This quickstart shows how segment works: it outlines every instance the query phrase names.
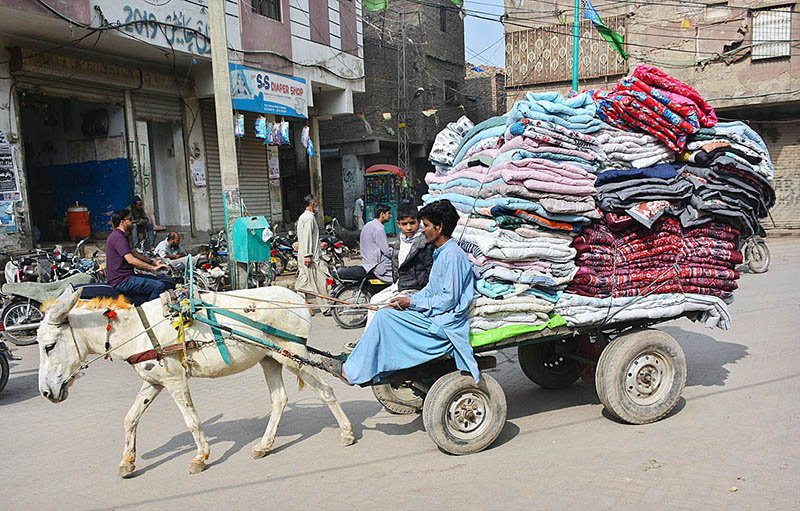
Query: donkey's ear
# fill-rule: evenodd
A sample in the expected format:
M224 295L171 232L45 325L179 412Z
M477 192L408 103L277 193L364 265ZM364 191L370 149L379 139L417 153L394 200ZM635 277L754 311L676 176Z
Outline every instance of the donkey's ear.
M79 299L81 294L81 289L73 290L67 287L64 291L50 308L48 312L49 317L48 320L53 323L61 323L65 321L69 312L75 306Z

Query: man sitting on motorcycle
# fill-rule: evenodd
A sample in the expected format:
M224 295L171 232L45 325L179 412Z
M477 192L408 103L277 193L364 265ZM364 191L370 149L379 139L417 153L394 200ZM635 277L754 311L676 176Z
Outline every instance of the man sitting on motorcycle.
M184 271L188 257L188 253L180 244L180 235L174 231L169 233L166 239L161 241L155 248L155 255L178 271Z
M136 251L130 249L129 238L133 228L133 222L130 210L126 209L116 211L112 214L111 219L114 230L109 236L106 243L106 268L105 272L107 283L113 287L135 305L140 305L147 301L157 299L162 292L174 288L174 283L168 277L134 273L134 268L153 271L168 269L165 264L152 261Z
M392 216L390 207L379 203L374 210L375 218L366 224L362 229L360 236L360 247L362 258L362 266L367 273L371 272L377 278L387 283L392 283L392 250L389 246L385 230L384 224L390 221Z

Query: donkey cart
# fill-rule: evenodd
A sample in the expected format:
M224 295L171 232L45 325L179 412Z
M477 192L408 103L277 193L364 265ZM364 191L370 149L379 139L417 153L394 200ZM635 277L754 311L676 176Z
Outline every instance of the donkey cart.
M630 424L642 424L654 422L666 416L678 404L686 379L686 358L676 339L650 326L676 318L656 319L572 328L563 326L520 335L473 347L482 376L477 384L469 374L458 371L452 359L438 359L416 367L394 373L380 384L371 385L375 397L388 411L398 414L422 413L424 426L434 443L445 452L458 455L475 453L491 445L501 432L505 424L507 407L505 394L497 381L483 370L496 367L496 358L485 353L496 350L516 347L521 368L527 377L544 388L555 389L567 387L579 378L595 386L598 397L608 411L617 418Z

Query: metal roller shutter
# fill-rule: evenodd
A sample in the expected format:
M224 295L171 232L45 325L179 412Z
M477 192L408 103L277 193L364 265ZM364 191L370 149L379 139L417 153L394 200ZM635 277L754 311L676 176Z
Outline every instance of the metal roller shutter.
M344 210L343 187L342 164L341 157L338 153L327 158L323 158L322 183L322 189L324 214L330 216L334 216L338 219L340 224L344 224Z
M69 98L90 102L109 103L120 103L123 99L123 91L114 89L109 87L103 87L95 86L81 82L66 81L63 83L55 83L51 80L45 80L32 77L16 77L16 88L21 91L41 94L58 97Z
M221 181L221 172L216 124L215 107L213 100L202 100L201 105L201 113L206 153L206 170L212 228L217 229L224 229L224 210Z
M263 141L255 137L255 121L259 114L245 112L245 137L240 137L236 139L238 169L240 194L250 215L255 216L264 216L270 219L270 200L268 174L267 151Z
M182 122L181 103L180 99L175 97L155 95L151 93L147 94L133 92L132 97L135 118L142 120Z

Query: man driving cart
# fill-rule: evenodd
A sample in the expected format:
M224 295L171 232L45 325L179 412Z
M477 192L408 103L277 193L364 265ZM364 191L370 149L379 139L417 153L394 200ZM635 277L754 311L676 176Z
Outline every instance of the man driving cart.
M453 356L459 370L468 371L478 383L479 371L469 339L468 310L474 294L475 279L468 256L451 237L458 220L458 213L448 200L440 200L425 206L420 212L427 241L435 245L433 264L428 283L421 291L410 297L402 296L391 299L389 307L380 309L345 362L335 359L325 359L325 367L333 374L349 384L361 384L377 381L391 373L416 366L445 355Z

